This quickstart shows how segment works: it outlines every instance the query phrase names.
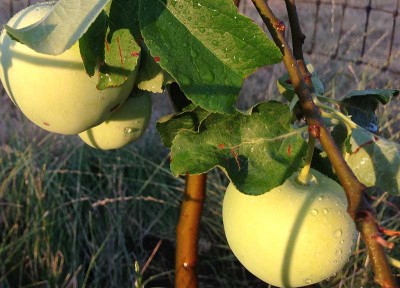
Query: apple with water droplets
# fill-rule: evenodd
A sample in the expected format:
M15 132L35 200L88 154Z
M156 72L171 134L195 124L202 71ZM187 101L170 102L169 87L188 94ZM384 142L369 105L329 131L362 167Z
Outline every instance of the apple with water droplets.
M0 37L0 79L7 93L16 106L35 124L48 131L63 134L77 134L102 122L110 116L115 108L124 103L132 89L136 78L136 70L129 76L123 85L102 90L96 88L98 77L89 77L85 71L78 43L74 44L71 48L60 55L56 56L41 54L36 52L27 46L13 39L3 30ZM43 18L50 10L55 2L44 2L26 8L14 16L7 24L15 28L22 28L37 22Z
M223 203L223 221L226 237L230 248L241 263L253 274L269 284L280 287L300 287L319 282L331 276L342 268L347 261L352 252L357 233L354 222L347 212L347 202L344 191L339 184L316 170L311 169L312 176L308 185L299 184L296 180L297 172L288 178L281 186L277 187L266 193L256 196L243 194L231 183L227 188Z
M79 134L79 137L87 144L95 148L104 150L117 149L139 139L145 131L149 122L151 114L151 100L150 93L145 91L138 92L128 98L126 102L120 107L105 121L99 125L91 128Z

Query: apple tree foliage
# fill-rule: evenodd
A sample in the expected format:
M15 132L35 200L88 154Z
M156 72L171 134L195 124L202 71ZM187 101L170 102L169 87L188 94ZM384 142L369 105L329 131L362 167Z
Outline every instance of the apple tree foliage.
M261 194L283 183L287 178L301 167L307 150L306 138L307 126L293 125L297 121L293 116L297 103L297 97L287 75L283 75L278 81L278 88L289 104L270 101L257 104L248 111L240 111L235 108L236 100L245 78L262 66L280 63L282 56L280 50L252 20L240 14L231 0L58 0L45 18L39 22L21 29L5 28L10 35L38 52L55 55L60 54L79 41L82 58L89 77L98 77L98 89L121 85L140 60L137 88L154 92L162 92L169 83L176 82L192 104L182 111L164 118L156 125L165 145L171 148L171 169L174 175L203 173L218 166L240 190L247 194ZM400 93L397 89L376 89L374 90L352 91L336 104L335 108L353 124L345 136L338 141L350 158L364 149L367 155L360 161L372 161L372 165L357 166L357 176L364 182L363 175L374 174L376 181L370 185L380 185L392 194L399 194L400 176L400 150L398 144L374 135L379 132L376 110L378 105L384 105ZM324 86L314 71L312 77L315 96L325 103ZM339 123L327 119L327 123L335 126Z

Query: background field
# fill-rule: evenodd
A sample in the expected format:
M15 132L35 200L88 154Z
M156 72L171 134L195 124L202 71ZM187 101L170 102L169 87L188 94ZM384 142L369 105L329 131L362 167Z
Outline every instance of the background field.
M184 180L171 176L168 166L168 151L163 148L154 127L155 120L173 111L165 94L153 95L153 111L151 127L140 141L118 151L101 152L82 144L78 137L50 134L34 126L17 111L0 86L0 287L134 287L136 276L133 262L138 261L141 268L146 267L143 277L148 283L145 287L171 287L173 279L174 236ZM298 1L304 31L307 35L305 49L307 58L314 66L326 86L327 95L340 98L353 88L400 88L400 26L393 30L393 22L400 19L392 13L399 10L399 0L371 1L362 0L308 1ZM245 271L230 252L223 233L221 217L221 202L227 181L219 172L213 170L209 177L206 203L200 239L200 260L199 267L201 287L268 287ZM283 71L282 64L260 69L246 80L238 102L239 107L246 108L258 102L277 97L276 81ZM376 287L371 278L369 262L361 243L343 271L321 284L321 287ZM399 230L400 206L397 200L385 194L374 202L380 218L385 218L383 224L389 228ZM388 138L399 141L399 105L394 102L381 110L381 132ZM27 1L0 0L0 24L5 23L12 13L28 5ZM242 1L240 10L262 25L250 1ZM270 1L279 17L286 21L282 1ZM396 247L391 256L399 258L399 251ZM398 267L394 272L400 274Z

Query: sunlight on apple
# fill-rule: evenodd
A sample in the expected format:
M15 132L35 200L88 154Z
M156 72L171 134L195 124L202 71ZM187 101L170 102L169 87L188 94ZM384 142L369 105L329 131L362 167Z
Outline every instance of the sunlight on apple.
M227 188L223 204L223 221L228 244L239 261L252 273L267 283L280 287L300 287L319 282L331 276L342 268L347 261L352 252L357 233L353 220L347 213L347 201L342 187L334 181L315 170L312 169L312 179L309 186L300 185L295 181L297 174L293 175L283 184L260 196L252 196L243 194L231 184Z

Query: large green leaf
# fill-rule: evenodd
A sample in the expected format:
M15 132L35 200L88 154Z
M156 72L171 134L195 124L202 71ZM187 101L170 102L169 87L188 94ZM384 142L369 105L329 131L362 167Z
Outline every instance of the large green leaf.
M60 0L56 2L52 2L54 5L50 12L42 19L36 23L23 28L16 29L5 24L5 29L14 37L34 50L40 53L58 55L69 49L83 34L95 20L109 0Z
M368 89L366 90L355 90L350 92L346 95L342 101L346 102L350 100L356 100L356 99L361 101L367 99L367 98L372 99L374 99L376 104L380 103L384 105L388 103L392 98L399 95L400 91L400 90L394 89ZM357 98L360 97L362 98Z
M162 68L166 70L178 83L185 94L193 103L211 111L234 113L234 104L243 82L244 78L261 66L279 62L282 54L272 41L267 38L264 32L249 19L238 13L236 8L231 0L200 0L196 1L184 0L140 0L140 23L142 35L153 57L157 57Z
M395 89L370 89L366 90L356 90L349 93L342 99L341 104L341 108L347 112L347 114L351 115L352 121L353 121L362 127L373 133L378 133L379 129L378 120L375 112L377 108L378 104L387 105L393 97L398 96L400 91Z
M389 193L399 195L400 189L400 145L394 142L375 135L360 127L353 130L351 135L346 141L347 152L352 153L348 159L348 163L359 180L367 186L378 186Z
M259 195L281 184L301 166L306 150L306 146L301 134L304 129L297 130L292 128L291 121L291 115L288 106L275 101L271 101L254 106L249 115L238 111L232 114L226 114L212 113L201 122L197 131L185 130L179 131L173 142L171 153L171 170L176 175L188 173L193 174L204 173L217 166L223 170L239 190L247 194Z

